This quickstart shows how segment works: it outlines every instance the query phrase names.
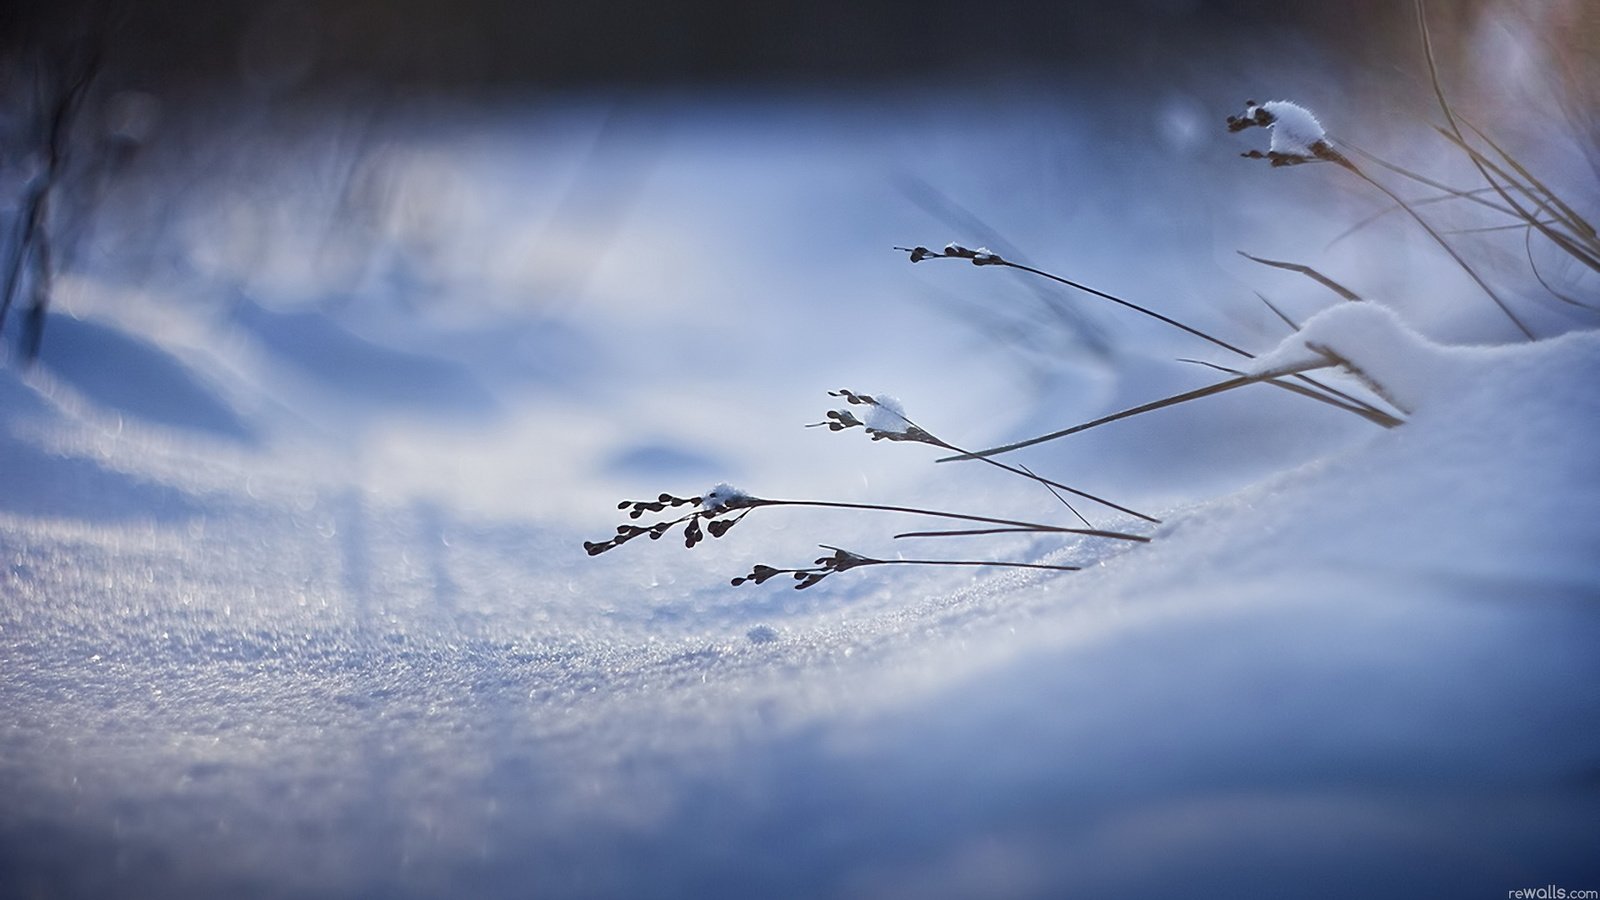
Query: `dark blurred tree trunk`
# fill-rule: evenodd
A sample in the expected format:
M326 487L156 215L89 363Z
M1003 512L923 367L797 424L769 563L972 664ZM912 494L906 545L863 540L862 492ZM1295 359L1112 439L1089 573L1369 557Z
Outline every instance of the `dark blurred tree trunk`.
M23 317L21 347L25 360L36 359L41 345L58 255L56 246L63 216L72 213L63 195L71 190L79 167L75 160L75 138L87 99L102 70L108 32L114 20L111 3L82 7L69 23L49 23L24 11L14 13L9 23L15 42L5 57L5 90L14 116L3 138L5 166L20 182L6 187L16 192L0 283L0 334L19 298L28 297L28 308Z

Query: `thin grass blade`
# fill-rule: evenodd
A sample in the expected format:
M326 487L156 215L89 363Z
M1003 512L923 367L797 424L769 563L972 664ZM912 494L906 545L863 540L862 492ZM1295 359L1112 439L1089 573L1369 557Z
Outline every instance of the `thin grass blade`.
M1362 297L1343 285L1313 268L1303 264L1268 259L1256 256L1241 250L1236 252L1240 255L1262 265L1298 273L1322 285L1348 301L1362 301Z

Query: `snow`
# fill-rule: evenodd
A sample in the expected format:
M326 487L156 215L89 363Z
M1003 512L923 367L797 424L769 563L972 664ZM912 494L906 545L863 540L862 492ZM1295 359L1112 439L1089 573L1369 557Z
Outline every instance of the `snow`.
M1351 302L1330 308L1313 316L1273 351L1253 359L1248 371L1253 375L1285 370L1320 361L1338 362L1405 413L1413 411L1440 396L1463 390L1492 374L1503 357L1521 352L1517 347L1445 347L1435 344L1404 324L1395 312L1377 303Z
M1306 157L1314 156L1313 147L1326 139L1325 131L1315 115L1304 107L1289 101L1275 100L1261 104L1261 108L1265 110L1274 118L1269 127L1271 138L1269 152Z
M1226 120L1230 132L1255 127L1266 127L1270 133L1269 155L1275 165L1323 158L1329 147L1324 130L1315 115L1305 108L1292 102L1279 100L1260 104L1248 100L1243 116L1229 116ZM1251 151L1248 155L1260 156L1259 151Z
M1413 412L1404 425L1376 436L1351 452L1331 456L1245 492L1234 501L1251 504L1271 542L1282 540L1299 547L1300 560L1355 561L1392 575L1437 573L1514 583L1525 578L1590 592L1599 576L1591 550L1600 546L1600 527L1578 509L1595 498L1597 471L1578 449L1600 404L1582 386L1600 370L1600 333L1580 332L1541 342L1493 347L1444 347L1417 337L1389 312L1372 304L1346 303L1318 315L1269 357L1294 358L1306 342L1349 354L1363 372L1407 402ZM1292 494L1308 491L1318 508L1306 521L1273 520L1271 512L1292 480ZM1339 497L1340 483L1353 486L1351 496Z
M759 593L716 601L720 588L598 617L547 565L565 551L534 533L470 526L439 510L394 509L348 494L321 494L309 508L193 494L173 526L95 524L8 513L5 634L5 851L13 869L74 893L441 895L468 883L488 895L515 895L531 881L556 895L627 895L660 888L703 895L960 896L1005 883L1028 895L1115 887L1275 894L1310 877L1328 894L1425 882L1440 891L1537 877L1586 884L1598 798L1585 785L1597 754L1596 661L1600 478L1573 425L1599 421L1600 336L1582 334L1501 352L1480 379L1434 395L1406 425L1237 493L1169 512L1155 543L1129 551L1078 543L1046 558L1092 566L1075 576L884 584L842 607L775 608ZM83 846L120 847L120 869L73 862Z
M700 505L706 512L714 512L724 510L732 504L745 501L750 499L750 495L724 482L712 487L703 494Z
M243 270L228 252L205 256L237 290L171 283L116 268L88 269L69 278L38 369L0 368L0 881L6 894L78 897L483 897L1460 896L1536 884L1594 887L1600 750L1599 339L1594 331L1492 348L1446 344L1404 298L1326 308L1290 337L1183 290L1213 251L1173 237L1171 268L1141 240L1118 256L1106 248L1105 207L1133 235L1170 227L1185 198L1212 190L1213 215L1263 243L1282 236L1283 187L1263 209L1247 205L1221 136L1209 161L1096 172L1109 147L1086 147L1068 194L1106 205L1075 217L1038 191L1006 191L1005 221L1071 242L1086 277L1254 341L1257 371L1339 356L1319 377L1358 393L1365 377L1410 413L1389 431L1260 384L1041 446L1029 466L1161 516L1150 543L1020 537L959 550L1085 567L1069 574L876 567L843 573L806 592L726 583L753 563L804 565L822 540L889 559L947 545L888 540L882 518L769 508L689 552L677 540L636 541L589 559L580 545L620 519L615 503L726 477L784 495L1036 511L1054 499L976 464L932 466L925 448L839 440L800 426L829 385L887 383L918 392L919 416L964 445L1011 439L1193 386L1201 374L1170 359L1209 349L1106 315L1110 361L1057 375L1054 394L1004 372L1010 353L977 353L964 327L903 300L949 286L994 304L1026 302L994 268L909 266L883 248L944 224L903 214L861 169L864 140L897 166L914 149L953 182L1002 155L972 136L1045 122L1055 102L997 124L960 105L936 136L819 128L799 109L795 132L737 111L672 111L681 127L610 240L629 251L520 274L477 271L466 248L479 242L497 259L538 229L510 216L549 185L517 186L560 122L478 124L491 138L417 155L458 202L461 234L412 235L424 252L375 261L343 303L305 303L316 273ZM1348 212L1307 203L1293 239L1310 244L1346 228ZM520 289L571 276L589 286L533 311L512 301ZM669 220L686 245L724 248L713 264L649 240ZM701 496L706 510L744 496L724 481ZM796 265L788 248L806 245L827 265ZM1466 320L1457 333L1493 333L1502 323ZM894 335L865 349L840 333Z
M904 434L911 427L903 405L899 399L891 395L876 393L871 395L875 402L867 407L863 420L865 427L871 431L894 435Z

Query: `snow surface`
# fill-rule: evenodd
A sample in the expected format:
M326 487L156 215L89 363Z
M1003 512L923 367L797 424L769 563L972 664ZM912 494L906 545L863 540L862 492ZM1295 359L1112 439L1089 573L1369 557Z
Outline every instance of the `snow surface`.
M353 492L268 500L129 479L107 491L169 490L174 518L121 524L7 513L4 634L3 843L9 882L71 895L449 895L465 888L490 895L955 896L1124 890L1339 895L1592 880L1600 743L1599 472L1580 428L1599 420L1600 335L1579 334L1500 352L1478 377L1420 407L1407 425L1239 493L1170 513L1154 544L1130 550L1078 543L1047 558L1091 567L1070 577L878 584L844 606L695 591L683 600L593 606L565 597L624 589L550 564L572 550L535 533L470 526L434 508L389 508Z
M1147 400L1205 375L1170 359L1207 349L1111 316L1065 334L1080 366L1032 388L961 329L898 292L974 291L992 305L1040 300L971 265L931 270L873 250L946 225L902 213L861 159L920 157L945 184L986 168L1046 122L1045 147L1083 154L1054 169L1061 193L982 186L1013 203L1003 221L1073 241L1083 276L1271 348L1282 332L1183 287L1220 269L1179 212L1209 210L1271 247L1283 210L1242 205L1225 134L1205 162L1098 169L1114 153L1072 142L1117 128L1065 128L1057 101L997 123L940 94L941 127L897 136L876 112L835 131L714 108L670 110L677 130L648 168L623 152L598 174L550 185L527 171L552 172L593 134L558 116L532 127L467 124L462 145L380 153L456 219L440 232L398 192L383 251L360 272L334 253L313 272L294 204L320 200L276 183L270 165L193 201L249 227L204 229L176 211L187 251L158 243L147 280L97 261L68 278L37 370L0 369L0 895L82 897L634 897L1467 896L1546 884L1600 886L1593 850L1600 816L1600 336L1591 331L1493 349L1446 347L1436 326L1493 336L1504 322L1458 318L1477 303L1402 308L1417 334L1376 305L1343 304L1311 319L1263 365L1331 346L1412 410L1405 425L1388 431L1261 385L1039 447L1029 465L1160 514L1148 543L1011 539L961 549L1083 566L1072 574L950 572L898 567L844 572L808 591L726 584L753 563L803 564L821 539L871 554L928 550L888 539L881 519L765 509L694 550L642 539L590 560L580 545L623 519L614 502L733 477L767 495L1037 510L1055 499L974 465L933 467L926 447L843 441L801 427L831 385L865 383L918 391L919 420L950 439L1002 440ZM517 214L564 190L634 213L546 228ZM1132 234L1171 241L1172 267L1110 250L1105 208ZM1296 245L1338 234L1349 213L1305 203ZM531 246L547 266L485 269ZM842 324L896 341L838 342ZM297 223L286 246L258 216ZM801 245L828 263L808 270L788 258ZM1032 339L1069 315L1017 323ZM1102 327L1111 367L1085 349ZM591 260L553 245L617 248ZM1446 294L1449 275L1410 258ZM626 203L592 184L637 186ZM342 301L316 299L337 274ZM531 310L518 292L557 298Z

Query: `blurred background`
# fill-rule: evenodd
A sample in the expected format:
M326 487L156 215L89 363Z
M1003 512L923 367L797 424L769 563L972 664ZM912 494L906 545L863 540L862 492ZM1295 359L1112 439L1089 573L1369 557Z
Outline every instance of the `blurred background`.
M981 245L1264 352L1338 297L1314 280L1238 254L1311 265L1444 343L1521 343L1506 315L1387 198L1334 165L1266 166L1262 131L1225 131L1246 100L1290 99L1314 110L1334 140L1459 187L1481 178L1444 139L1411 3L1169 0L989 3L414 0L11 0L0 17L0 897L806 896L919 897L1106 895L1422 896L1555 883L1592 888L1597 674L1586 371L1558 378L1538 366L1396 433L1278 390L1241 390L1040 446L1012 458L1042 474L1166 519L1152 545L1028 535L898 542L885 519L785 508L686 553L676 538L588 558L580 541L615 534L619 499L693 495L726 480L760 496L903 504L1070 522L1054 496L979 466L933 465L931 449L817 429L839 388L898 395L913 419L949 442L975 448L1028 437L1221 379L1214 345L1024 273L937 259L912 264L899 246ZM1456 106L1585 213L1599 208L1594 0L1435 0L1429 11L1442 82ZM1374 168L1429 216L1540 337L1592 327L1596 272L1469 205ZM848 573L807 591L727 584L754 564L802 565L824 540L862 552L1053 560L1084 568L1069 576L889 565ZM1151 527L1084 506L1098 527Z
M1308 280L1246 262L1234 250L1303 262L1396 305L1442 340L1506 340L1506 322L1383 198L1322 168L1276 171L1236 158L1253 143L1220 127L1246 98L1291 97L1319 112L1331 133L1421 168L1440 158L1413 8L1401 3L1283 4L1254 0L1142 0L1114 3L819 3L221 2L11 3L3 14L6 332L14 369L36 354L52 397L145 459L167 452L336 472L377 492L450 504L489 517L602 524L616 497L694 491L725 478L769 493L879 495L926 478L903 457L799 427L820 418L835 387L899 394L922 424L954 441L989 445L1205 381L1207 371L1173 361L1206 348L1092 299L1004 273L939 262L911 267L893 246L979 244L1148 305L1254 348L1275 344L1284 328L1257 292L1301 319L1332 298ZM1594 143L1592 4L1552 2L1438 4L1430 15L1456 102L1504 126L1503 139L1583 194ZM1145 504L1183 501L1289 463L1351 432L1336 413L1291 434L1275 426L1292 398L1253 399L1175 415L1161 434L1136 425L1051 451L1042 461ZM1546 334L1581 323L1528 279L1517 235L1481 241ZM1233 430L1190 428L1214 413L1234 419ZM1440 177L1472 174L1448 159ZM1550 279L1579 277L1551 260Z
M1128 3L1002 3L981 12L953 0L931 0L912 6L891 2L791 4L765 1L662 4L628 0L575 4L500 0L364 2L360 0L280 0L276 2L161 0L147 3L25 2L11 5L8 43L14 47L44 38L63 39L87 27L108 30L124 74L162 88L311 90L344 79L373 80L404 87L469 92L565 87L812 83L847 88L924 75L1065 72L1113 64L1158 74L1176 52L1197 50L1217 41L1239 44L1289 29L1362 55L1394 51L1412 13L1406 4L1356 0L1335 10L1316 4L1285 4L1256 0L1134 0ZM1470 21L1486 3L1481 0L1441 5L1444 20Z

